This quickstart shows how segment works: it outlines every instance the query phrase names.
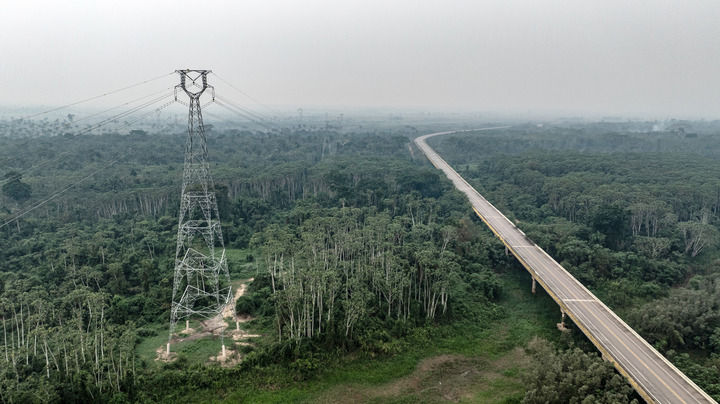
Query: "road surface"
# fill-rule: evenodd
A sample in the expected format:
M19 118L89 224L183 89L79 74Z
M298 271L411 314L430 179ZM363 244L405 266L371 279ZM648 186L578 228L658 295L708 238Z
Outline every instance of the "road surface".
M650 345L542 249L533 242L518 228L472 187L425 142L430 137L454 133L459 131L449 131L429 134L416 138L415 143L435 167L443 171L456 187L467 196L475 212L488 226L530 273L533 277L561 307L561 311L568 315L601 352L604 358L612 362L617 369L646 401L653 403L717 403L705 393ZM506 127L494 127L477 130L501 129Z

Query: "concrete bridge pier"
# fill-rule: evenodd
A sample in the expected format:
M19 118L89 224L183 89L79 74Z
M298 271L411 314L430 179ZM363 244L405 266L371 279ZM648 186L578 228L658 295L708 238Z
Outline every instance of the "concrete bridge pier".
M536 280L534 276L532 278L532 283L531 290L532 294L535 294L536 292Z
M557 328L562 332L570 331L565 327L565 326L564 322L566 314L565 314L564 310L561 309L561 322L556 324Z

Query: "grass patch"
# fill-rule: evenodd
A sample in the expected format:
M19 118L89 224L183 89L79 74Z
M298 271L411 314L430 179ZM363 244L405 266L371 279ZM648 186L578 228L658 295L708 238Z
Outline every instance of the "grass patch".
M502 274L503 294L499 302L506 315L501 319L484 322L459 322L431 327L429 339L408 337L408 348L394 356L373 358L360 354L351 354L322 364L320 371L308 380L294 381L295 375L288 369L278 366L270 368L272 383L256 382L252 379L223 391L196 391L186 397L189 402L199 401L213 394L219 402L279 403L294 402L320 403L351 402L416 403L454 401L465 402L518 403L526 393L522 379L529 361L522 350L534 336L557 341L564 337L554 327L560 318L560 311L554 301L539 287L536 296L530 293L531 278L523 269L515 268ZM195 348L176 348L180 353L189 356L214 355L213 349L219 350L219 341L212 341ZM433 362L446 357L452 358L440 364ZM573 338L583 338L580 332L573 332ZM450 383L442 386L437 382Z
M178 358L185 357L189 362L202 363L208 362L210 356L216 356L221 352L222 348L221 338L217 337L206 337L197 340L177 343L171 347L171 350L178 353Z
M461 401L463 402L509 404L521 403L524 396L525 385L518 376L512 377L508 376L492 381L488 386L488 388L478 392L470 399Z
M226 248L225 252L231 279L247 279L255 276L257 272L257 265L255 258L257 255L253 249L238 249Z
M218 336L205 336L198 339L180 342L174 342L171 346L171 351L183 356L189 363L207 363L210 356L216 356L221 349L222 345ZM164 350L168 340L168 324L155 324L143 327L150 332L154 332L156 335L144 338L136 347L136 352L141 361L151 367L155 367L159 366L163 363L156 361L158 347ZM177 325L175 335L180 338L184 338L189 336L182 331L185 330L185 321L180 321ZM202 331L202 326L199 320L193 318L188 325L196 332ZM227 340L226 345L230 343L231 340Z
M169 324L153 324L142 327L156 334L153 336L143 338L141 342L136 347L136 352L140 360L148 366L153 367L158 365L155 359L157 356L156 350L160 347L164 347L168 340Z

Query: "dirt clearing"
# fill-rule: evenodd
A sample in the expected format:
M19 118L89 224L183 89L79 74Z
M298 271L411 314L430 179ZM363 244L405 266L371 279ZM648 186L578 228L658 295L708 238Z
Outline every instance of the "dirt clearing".
M445 402L494 402L492 398L494 389L502 388L507 385L515 386L521 384L519 364L529 363L527 356L522 348L517 348L494 361L488 361L481 358L473 358L460 355L440 355L423 359L411 374L381 385L368 386L357 384L346 384L337 386L324 393L316 402L325 403L372 402L392 401L396 399L405 399L404 402L413 397L410 401L426 403Z
M235 306L238 299L246 293L248 286L255 278L250 278L241 282L234 293L233 301L226 305L223 309L221 313L211 318L201 321L199 329L195 329L187 327L177 332L171 340L171 349L174 344L196 340L207 337L225 335L228 325L224 319L230 318L232 330L229 333L230 341L226 341L227 346L225 358L220 352L217 356L210 357L210 361L215 361L224 362L225 365L238 363L241 358L238 352L230 349L233 340L238 345L250 345L250 342L242 341L250 338L259 337L259 335L249 334L245 331L241 329L235 329L234 322L243 323L251 320L252 318L241 316L235 316ZM168 362L173 361L177 355L172 351L168 356L165 345L156 350L157 355L156 360Z

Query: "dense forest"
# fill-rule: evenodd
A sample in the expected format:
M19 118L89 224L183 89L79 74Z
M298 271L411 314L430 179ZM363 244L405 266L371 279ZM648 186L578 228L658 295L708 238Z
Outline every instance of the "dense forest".
M209 131L209 144L224 229L231 251L245 258L230 263L234 278L249 265L254 276L250 294L238 300L239 312L256 316L257 327L268 339L248 348L245 366L270 366L276 362L300 365L305 356L335 347L372 352L393 351L391 336L451 314L449 299L454 292L462 299L470 281L480 289L471 299L488 301L499 287L493 273L484 267L472 272L461 272L461 264L467 261L453 250L463 203L431 168L415 165L408 151L410 140L401 134L308 132L262 133ZM135 131L128 135L38 137L33 139L2 137L3 160L12 167L4 174L2 223L74 183L74 190L2 228L2 307L4 335L1 400L5 402L38 401L171 400L173 392L159 395L151 385L173 373L171 368L186 360L183 355L167 369L159 368L137 353L139 342L162 334L167 322L172 278L172 262L184 134L162 135ZM275 351L291 349L278 358Z
M177 345L176 358L159 362L154 351L167 341L179 193L185 134L136 130L126 134L38 136L29 134L0 137L0 225L0 285L3 344L0 359L0 402L81 402L328 401L351 395L359 401L454 400L509 402L631 402L640 398L577 331L560 334L554 327L560 312L546 295L531 296L528 276L469 209L469 205L411 144L419 130L409 126L350 132L300 129L254 132L208 127L208 146L233 283L240 282L248 289L235 306L252 338L235 346L241 357L237 363L221 365L208 359L218 351L217 335ZM447 136L431 142L474 186L713 396L720 397L720 292L716 266L719 243L720 187L715 127L703 123L693 132L639 130L641 124L524 126L488 133ZM71 185L71 192L41 203ZM393 389L376 389L384 383L402 383ZM2 124L9 134L17 122Z
M580 127L566 126L558 128L519 127L502 133L461 135L433 140L440 153L446 156L474 186L521 227L536 242L629 322L631 326L669 357L694 380L716 398L720 395L720 302L717 297L720 278L720 167L716 157L720 152L717 133L687 133L683 130L622 133L606 132L601 124Z

